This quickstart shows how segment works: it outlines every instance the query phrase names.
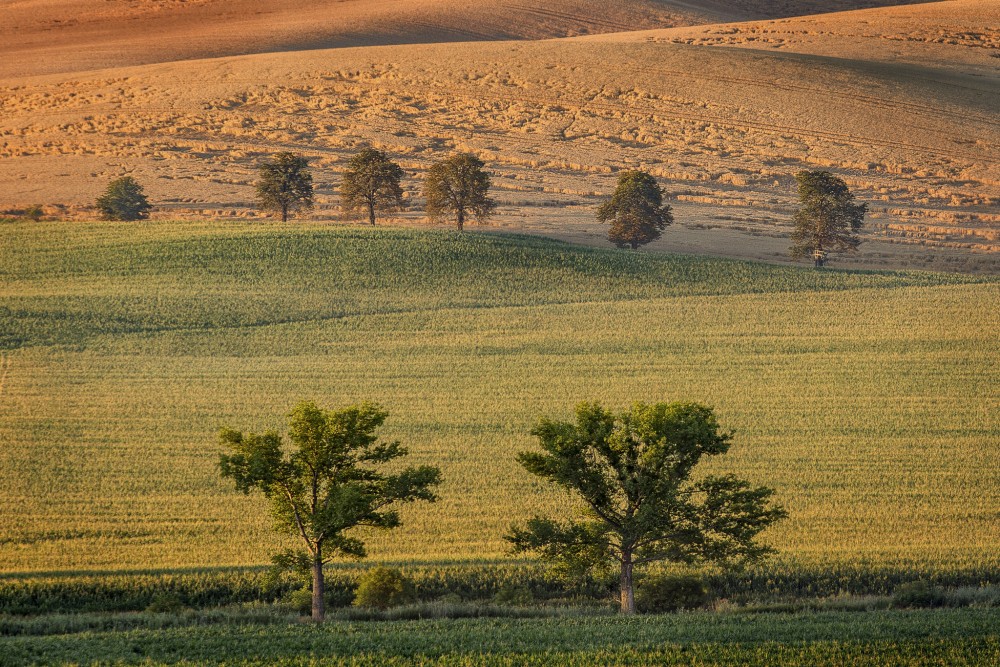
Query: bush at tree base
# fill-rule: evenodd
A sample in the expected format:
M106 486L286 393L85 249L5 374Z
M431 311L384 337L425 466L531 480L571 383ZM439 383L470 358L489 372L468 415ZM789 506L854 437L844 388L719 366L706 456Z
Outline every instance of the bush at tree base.
M383 567L375 567L362 575L359 581L353 604L358 607L383 610L409 603L416 600L416 593L412 582L398 569Z

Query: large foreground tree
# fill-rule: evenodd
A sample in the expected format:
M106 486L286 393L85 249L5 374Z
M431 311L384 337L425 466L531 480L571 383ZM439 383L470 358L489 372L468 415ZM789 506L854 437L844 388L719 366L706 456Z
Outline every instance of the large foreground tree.
M272 160L263 164L259 168L260 178L256 185L256 196L258 204L262 210L278 212L281 216L282 222L287 222L289 215L297 211L312 209L314 204L312 177L308 169L308 162L304 157L290 152L282 152L275 155Z
M610 199L600 206L597 213L598 222L610 224L608 239L619 248L630 247L634 250L641 246L656 240L662 235L662 231L673 222L671 207L663 203L664 191L650 174L640 171L626 171L619 174L616 190Z
M622 613L635 613L633 568L657 561L684 563L708 562L733 565L757 562L773 551L754 539L765 529L786 515L783 509L770 503L773 491L730 476L700 476L692 482L692 472L703 457L727 453L731 436L721 432L712 408L693 403L636 404L617 415L595 403L578 404L575 423L542 419L531 433L539 439L543 452L523 452L516 458L527 471L569 491L583 502L577 519L562 521L536 516L523 525L515 525L507 537L516 552L535 552L577 573L614 567L619 573Z
M403 192L400 183L404 173L399 165L391 161L385 153L371 148L366 148L351 158L344 174L341 186L342 207L346 210L363 210L367 213L370 224L374 226L376 222L376 213L397 210L403 207Z
M426 179L424 190L428 215L433 219L454 215L459 231L463 230L465 221L470 214L475 215L478 221L485 221L495 210L496 203L488 194L490 187L490 177L484 169L484 163L474 155L466 153L460 153L432 164Z
M262 434L246 433L226 428L220 432L220 442L232 452L220 456L221 475L234 481L237 489L248 494L252 491L261 492L268 501L277 529L297 537L304 550L286 552L275 557L276 564L296 567L312 573L312 618L321 621L325 617L323 565L337 555L362 558L366 555L364 542L347 532L361 526L389 529L400 526L397 505L419 500L436 501L436 496L430 489L440 483L440 469L429 466L401 468L394 466L392 475L381 471L377 467L405 456L408 451L398 442L379 441L376 432L388 415L377 405L365 403L333 411L322 410L311 402L301 402L288 414L288 445L282 436L273 430Z
M855 204L853 195L843 180L826 171L804 171L796 174L800 204L794 218L794 230L791 235L793 243L791 253L793 257L812 256L817 267L822 267L829 252L854 252L861 243L857 233L863 225L867 204Z

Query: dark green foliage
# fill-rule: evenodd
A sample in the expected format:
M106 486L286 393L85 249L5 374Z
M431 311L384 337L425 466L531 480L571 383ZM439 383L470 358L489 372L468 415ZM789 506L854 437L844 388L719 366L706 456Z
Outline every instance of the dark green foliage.
M301 615L307 615L311 614L313 599L312 591L307 587L290 591L283 601L293 608Z
M626 171L619 174L616 190L610 199L600 206L597 213L598 222L610 224L608 239L619 248L630 247L634 250L660 238L664 229L674 221L670 205L663 203L665 192L650 174L640 171Z
M384 152L367 148L352 157L343 176L341 187L342 206L346 210L364 210L368 216L369 223L374 227L377 212L394 211L403 207L402 190L400 183L404 173L399 165L391 161Z
M469 214L474 214L480 222L485 221L496 208L496 202L489 197L490 177L484 170L484 163L474 155L466 153L460 153L448 158L437 162L432 165L427 175L424 187L427 213L433 219L454 215L459 231L463 230L465 220Z
M948 597L942 588L924 581L913 581L900 585L894 592L892 598L892 606L898 608L931 608L945 606L948 602Z
M1000 640L996 633L1000 612L991 609L872 612L729 614L695 613L672 617L558 616L550 618L490 618L482 620L414 620L362 623L348 619L317 627L287 621L269 624L251 616L235 617L230 625L209 616L167 621L162 627L152 624L129 631L112 630L4 638L0 660L3 665L41 664L240 665L393 667L398 666L577 666L727 666L807 667L918 665L1000 665Z
M282 152L275 155L272 161L263 163L259 169L259 179L256 185L256 196L259 207L264 210L280 213L282 221L286 222L291 213L312 209L314 204L312 175L309 173L307 160L302 156L289 152Z
M259 490L270 502L270 508L278 529L295 537L305 548L304 552L285 552L274 557L277 565L312 574L313 618L322 620L325 608L323 565L338 556L362 558L366 555L364 542L346 532L357 527L391 529L400 526L397 505L419 500L432 501L437 500L430 488L440 483L440 472L434 466L407 467L394 474L384 474L375 468L405 456L408 452L400 443L379 441L376 433L389 414L375 404L365 403L335 411L323 410L304 400L289 413L288 435L292 448L287 452L282 436L275 432L259 434L222 429L219 441L233 453L220 455L221 476L234 480L237 490L247 493Z
M507 537L517 552L534 552L574 573L612 568L619 570L622 612L634 613L633 567L661 561L684 563L708 562L739 566L760 561L772 551L754 540L761 532L786 515L782 508L771 505L772 489L754 486L733 476L689 478L702 457L726 454L731 436L721 431L712 409L695 403L634 404L630 409L616 415L593 402L577 405L576 424L542 419L531 433L539 439L543 452L521 452L517 460L527 471L568 490L584 503L579 519L563 522L535 516L525 526L515 526Z
M360 577L353 604L357 607L383 610L414 602L416 598L416 592L412 582L398 569L379 566L367 571Z
M200 609L248 603L272 603L287 599L288 594L303 587L300 578L275 577L267 570L234 568L199 572L174 572L37 575L12 575L0 578L0 615L100 612L132 612L145 610L159 595L176 594L189 608ZM835 596L839 594L889 596L902 585L915 580L929 581L933 586L981 592L977 595L953 594L954 599L969 599L968 604L996 605L996 588L980 588L984 584L1000 585L1000 570L988 567L951 570L934 567L929 569L902 564L880 566L825 564L811 567L773 563L740 571L714 571L704 574L702 579L715 596L740 604L758 604ZM403 571L412 583L418 600L428 602L452 596L464 601L491 601L505 591L529 590L536 601L573 597L585 600L604 600L612 592L610 587L593 582L574 587L539 563L506 563L498 564L456 564L437 566L410 566ZM325 578L327 601L331 607L349 606L364 568L355 566L328 568Z
M677 574L655 574L639 579L636 592L636 605L638 610L644 613L663 613L697 609L708 603L711 597L701 576Z
M111 182L101 196L96 199L96 206L105 220L132 221L146 219L152 207L144 194L142 186L132 176L125 176Z
M867 209L867 204L855 204L853 195L843 180L826 171L804 171L796 174L800 206L794 217L795 228L791 235L792 242L791 253L793 257L813 256L817 266L823 266L827 252L848 252L856 250L861 242L857 234L862 227Z

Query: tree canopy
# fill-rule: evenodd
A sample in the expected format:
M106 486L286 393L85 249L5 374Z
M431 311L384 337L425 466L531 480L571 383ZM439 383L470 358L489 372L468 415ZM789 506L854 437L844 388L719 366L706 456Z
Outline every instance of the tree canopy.
M267 499L277 529L296 537L304 548L275 555L276 564L312 572L312 617L321 621L325 616L323 564L337 556L363 558L367 553L363 542L348 531L361 526L390 529L400 526L397 505L420 500L436 501L432 488L440 483L440 469L430 466L395 468L391 475L377 469L406 455L408 451L397 441L380 441L376 434L388 415L379 405L364 403L333 411L323 410L307 400L297 404L288 417L288 442L278 432L246 433L227 428L220 430L220 443L232 453L220 455L220 475L233 480L239 492L259 491Z
M853 195L843 180L826 171L804 171L796 174L800 204L794 218L794 230L791 235L792 242L791 253L793 257L813 256L817 266L823 266L828 252L854 252L861 243L858 235L867 212L867 204L855 204Z
M620 248L630 247L634 250L659 238L666 227L673 223L671 207L663 202L665 193L651 174L636 170L620 172L616 189L612 197L600 206L597 213L598 222L611 223L607 239Z
M398 210L403 207L403 192L400 184L404 173L401 167L389 159L385 153L371 148L366 148L351 158L344 174L341 186L342 205L345 210L363 210L367 212L370 225L375 226L377 212Z
M786 515L782 508L769 504L774 490L753 485L732 475L691 478L695 467L705 457L725 454L730 446L731 435L721 432L712 408L695 403L636 404L617 415L595 403L582 403L576 407L576 423L541 419L531 433L539 439L542 452L521 452L516 459L530 473L564 488L583 502L578 517L565 521L536 516L523 525L515 525L506 537L516 552L535 552L576 573L616 567L620 578L621 608L624 613L635 613L633 567L659 561L682 563L710 562L737 566L761 560L772 551L755 539L763 530Z
M282 152L275 155L272 160L259 166L259 179L256 185L256 199L261 209L280 213L283 223L288 220L289 214L299 211L312 209L314 204L312 176L309 172L307 160L302 156L289 152Z
M485 220L495 211L496 203L488 194L491 185L489 176L484 169L484 163L474 155L466 153L460 153L432 164L426 179L424 190L428 215L433 219L454 215L459 230L463 230L466 218L471 212L480 222Z
M136 179L130 176L125 176L112 181L107 187L103 194L97 198L96 205L104 218L108 220L132 221L146 219L152 207L149 203L144 193L143 188Z

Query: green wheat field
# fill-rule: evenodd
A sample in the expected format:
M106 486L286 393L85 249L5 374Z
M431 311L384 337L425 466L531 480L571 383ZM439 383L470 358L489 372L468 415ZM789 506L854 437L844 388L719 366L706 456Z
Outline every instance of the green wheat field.
M736 438L731 453L708 466L774 487L791 517L766 534L783 568L852 570L910 568L923 572L1000 568L1000 279L946 274L821 270L717 259L584 248L530 236L293 224L158 222L131 223L3 223L0 240L0 573L20 578L261 565L291 541L272 531L262 500L235 493L218 475L218 428L281 429L286 411L303 398L331 408L364 400L378 401L391 413L382 435L408 445L412 462L438 465L444 474L440 503L406 509L402 530L370 536L370 560L440 568L506 559L503 535L513 521L571 506L568 498L538 483L517 466L515 453L536 446L528 432L539 415L568 419L576 402L593 399L618 408L635 401L694 400L712 405ZM724 664L839 664L848 656L882 665L880 642L904 641L897 649L957 664L962 651L996 657L995 611L976 616L919 617L929 628L956 627L953 641L924 646L918 630L800 634L795 641L821 642L757 654L739 642L670 649L648 664L701 664L714 656ZM32 638L17 639L18 655L42 660L140 660L117 641L158 648L151 661L175 661L163 646L213 640L212 630L141 628L66 647L47 637L49 654L32 653ZM517 646L461 643L425 664L524 664L508 654L549 649L540 638ZM580 664L628 664L632 643L571 644ZM387 664L360 639L355 664ZM613 620L565 620L585 636ZM290 646L312 645L288 628ZM407 665L420 648L395 653ZM290 649L289 665L308 654ZM838 644L843 635L868 642Z

